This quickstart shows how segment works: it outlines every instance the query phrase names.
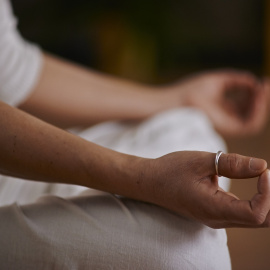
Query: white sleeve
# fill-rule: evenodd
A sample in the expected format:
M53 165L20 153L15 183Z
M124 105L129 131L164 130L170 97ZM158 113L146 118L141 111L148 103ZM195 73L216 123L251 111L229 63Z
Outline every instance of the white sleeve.
M9 0L0 0L0 100L13 106L17 105L24 101L30 94L35 85L38 81L42 65L42 59L41 50L35 45L29 43L22 38L17 30L17 21L12 12L12 9Z

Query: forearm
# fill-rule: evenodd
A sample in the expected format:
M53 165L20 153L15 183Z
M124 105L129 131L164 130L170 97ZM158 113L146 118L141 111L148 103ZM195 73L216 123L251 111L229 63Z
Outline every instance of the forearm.
M161 91L155 91L150 87L108 77L45 54L41 53L40 49L26 41L21 37L16 27L16 20L13 14L9 1L0 1L0 39L1 43L0 62L0 100L1 100L13 106L20 106L20 108L46 121L62 127L68 127L76 125L89 125L108 120L128 120L133 119L137 120L145 118L171 106L171 104L175 99L169 100L167 96L160 95Z
M31 95L20 107L24 110L44 120L63 127L67 127L75 125L87 125L109 120L139 120L150 116L158 112L178 105L179 101L153 87L138 84L115 78L94 72L48 55L44 55L44 67L38 84Z
M0 102L0 124L1 128L0 137L0 173L22 178L42 181L75 184L90 187L139 199L145 198L145 187L142 187L139 180L142 173L142 168L141 163L148 160L137 157L122 154L99 146L41 121L19 110Z

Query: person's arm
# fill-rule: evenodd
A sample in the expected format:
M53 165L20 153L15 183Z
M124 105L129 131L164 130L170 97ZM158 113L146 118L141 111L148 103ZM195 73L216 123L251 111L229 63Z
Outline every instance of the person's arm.
M38 48L22 38L16 29L16 21L8 1L0 1L0 33L1 41L0 64L0 99L11 105L16 106L20 105L20 108L46 121L62 127L67 127L81 125L89 125L110 120L140 120L167 109L183 106L191 106L200 109L205 112L217 130L223 135L246 135L260 130L264 126L267 102L264 89L256 77L250 74L236 71L224 71L203 73L172 85L155 87L126 81L97 73L85 68L76 65L41 52Z
M247 178L259 176L258 187L258 193L249 201L242 201L232 194L225 192L219 188L214 164L215 154L206 152L186 151L172 153L156 159L147 159L119 153L99 146L66 132L5 104L0 101L0 173L34 180L81 185L129 197L135 199L156 204L172 211L203 223L213 228L232 227L270 227L270 177L266 162L264 160L231 154L222 154L219 162L219 173L224 176L236 178Z
M29 98L22 104L18 107L46 121L62 127L67 127L79 125L89 125L111 120L139 120L144 119L161 111L181 105L181 99L176 99L169 95L164 95L164 93L153 87L120 79L93 71L48 54L43 54L43 60L44 64L39 81Z
M170 85L155 87L132 82L95 72L49 55L45 53L43 68L39 82L28 99L18 107L46 121L62 127L67 127L81 125L89 125L111 120L141 120L167 109L189 106L200 109L209 117L217 131L224 135L246 135L258 132L264 126L267 115L267 105L266 92L263 86L256 77L249 73L236 71L220 71L204 73L189 78Z
M130 197L141 198L141 190L138 189L136 174L140 172L140 163L142 158L132 156L119 153L97 145L44 122L17 109L0 102L0 173L17 177L34 180L82 185L114 193L119 193Z

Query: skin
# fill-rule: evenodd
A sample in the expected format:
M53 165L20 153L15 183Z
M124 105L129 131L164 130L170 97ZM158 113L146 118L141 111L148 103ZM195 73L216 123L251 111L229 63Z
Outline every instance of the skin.
M143 85L115 78L95 72L49 55L45 53L43 57L44 64L39 81L29 98L20 104L19 108L41 119L58 126L65 128L73 126L84 125L88 126L105 121L114 120L142 120L164 110L186 106L194 107L203 111L209 118L218 132L224 136L245 136L260 132L263 127L268 114L267 109L266 87L255 77L249 73L229 70L202 73L192 77L167 85L158 87Z
M110 150L84 140L57 127L67 127L75 125L89 125L109 120L141 120L164 110L184 106L191 106L201 109L208 115L216 129L226 135L241 135L260 130L263 125L266 114L265 90L257 79L248 73L232 71L224 71L201 74L173 84L156 88L120 80L93 72L45 54L44 65L39 81L29 98L22 103L17 110L0 101L0 173L33 180L81 185L117 194L155 204L174 212L203 223L213 228L234 227L269 227L270 195L269 173L265 160L230 154L222 155L219 162L219 170L222 175L235 178L259 177L258 184L258 193L249 201L241 201L234 195L220 189L214 166L215 154L204 152L177 152L155 159L148 159L127 155ZM247 96L244 103L235 93L240 92Z
M66 128L76 125L84 125L88 126L105 121L114 120L142 120L159 112L176 106L175 101L173 106L171 96L164 96L162 91L155 91L156 88L119 79L92 71L44 53L43 59L44 65L39 81L29 98L22 103L19 107L25 111L57 126Z
M270 177L266 162L264 160L247 157L235 154L222 154L219 161L219 173L224 176L234 178L247 178L259 176L258 183L258 191L251 200L245 201L241 200L234 195L221 189L218 185L218 177L216 174L214 165L215 153L199 152L192 152L178 152L169 154L154 161L156 169L154 173L154 178L158 183L157 188L154 193L159 200L160 205L185 216L203 223L213 228L236 227L247 227L251 228L262 227L269 227L270 223L269 209L270 205Z
M259 176L258 183L258 193L249 201L239 200L235 195L227 193L220 189L214 166L215 154L206 152L186 151L172 153L156 159L147 159L120 153L107 149L82 139L67 132L44 122L19 110L0 102L0 123L2 131L0 135L0 173L32 180L74 184L81 185L125 196L142 201L153 203L174 212L203 223L213 228L236 227L248 227L253 228L270 226L270 175L264 160L232 154L222 154L219 163L219 173L225 176L236 178L247 178Z
M245 136L255 134L261 131L268 115L268 102L267 96L270 90L266 88L266 84L257 79L255 76L247 72L231 70L218 71L202 73L171 85L169 90L176 94L181 91L181 98L186 106L196 107L205 112L218 132L225 137Z
M266 77L268 78L264 78L263 83L263 88L265 89L266 95L267 104L270 104L270 78ZM270 112L270 106L268 106L268 115Z

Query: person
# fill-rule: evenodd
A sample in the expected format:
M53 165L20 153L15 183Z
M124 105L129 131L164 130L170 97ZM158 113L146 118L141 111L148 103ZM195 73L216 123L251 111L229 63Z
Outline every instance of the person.
M226 149L223 141L213 128L223 135L241 135L261 130L267 115L266 88L251 74L235 71L224 71L201 74L168 86L156 88L115 79L77 66L43 52L37 47L23 40L17 31L15 21L8 0L0 0L0 86L0 174L0 202L0 264L3 269L158 269L231 269L224 228L229 227L269 227L270 189L270 177L265 160L232 154L221 154L215 168L216 151ZM224 179L221 188L218 174L231 178L241 178L258 177L258 193L249 201L242 201L228 191L228 180ZM91 125L86 129L73 129L68 132L62 128ZM237 100L239 94L247 98ZM21 179L45 182L38 183Z

